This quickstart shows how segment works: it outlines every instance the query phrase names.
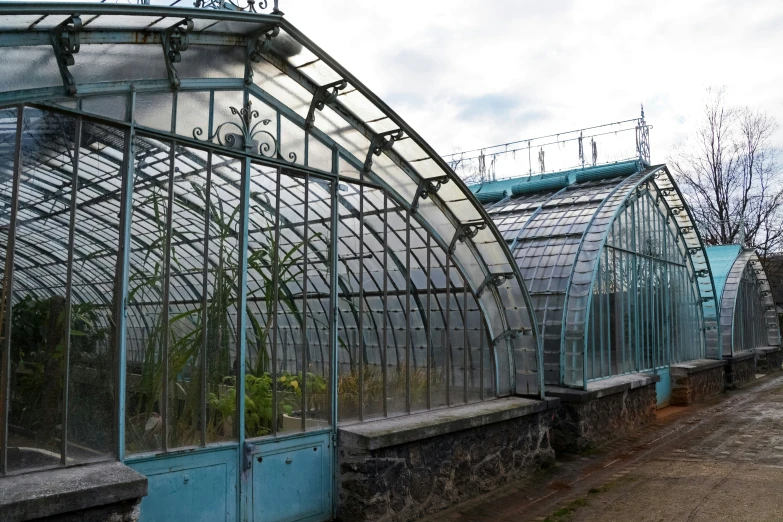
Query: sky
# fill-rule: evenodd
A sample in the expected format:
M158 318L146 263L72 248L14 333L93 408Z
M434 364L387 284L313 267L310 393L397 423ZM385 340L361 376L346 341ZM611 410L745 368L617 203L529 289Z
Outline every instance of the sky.
M696 126L707 87L724 87L727 103L763 109L783 124L783 69L780 58L783 47L783 2L779 0L701 0L607 1L523 0L384 2L361 0L280 0L280 8L289 20L380 97L441 154L638 117L641 103L651 129L651 154L653 163L665 162L673 146L681 142ZM783 132L776 133L774 146L783 147Z

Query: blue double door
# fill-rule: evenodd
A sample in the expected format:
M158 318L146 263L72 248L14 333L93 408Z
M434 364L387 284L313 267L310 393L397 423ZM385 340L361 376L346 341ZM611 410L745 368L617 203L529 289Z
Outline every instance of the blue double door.
M271 439L247 440L240 445L234 444L219 445L157 456L147 456L129 460L127 464L148 477L148 494L141 503L141 522L195 522L199 521L254 522L320 522L332 519L333 499L333 444L332 429Z

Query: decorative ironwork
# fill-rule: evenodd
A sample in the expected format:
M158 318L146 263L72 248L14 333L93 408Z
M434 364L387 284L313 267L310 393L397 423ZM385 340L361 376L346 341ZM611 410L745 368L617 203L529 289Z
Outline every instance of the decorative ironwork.
M492 274L486 277L479 287L476 292L476 297L481 297L484 291L487 287L491 285L496 287L502 284L507 280L510 280L514 277L513 273L504 273L500 274Z
M252 109L252 103L248 102L245 106L239 109L230 106L231 114L239 117L239 123L231 121L223 123L216 128L213 134L209 135L206 141L215 142L222 146L236 149L270 158L280 157L277 141L272 133L260 127L269 125L272 120L266 119L255 121L259 116L259 111ZM200 140L205 131L200 127L195 127L192 133L194 138ZM292 163L296 161L297 155L293 151L288 155ZM226 132L227 129L233 129L240 132Z
M709 275L709 271L706 269L701 269L694 272L694 273L697 278L705 277Z
M188 33L193 30L194 24L192 18L187 18L170 27L164 32L162 41L163 45L165 62L169 81L174 89L178 89L181 83L179 76L174 64L181 62L181 53L189 48Z
M643 104L641 107L641 116L638 120L636 130L636 143L638 158L646 165L650 165L650 154L649 131L652 127L646 124L645 119Z
M377 134L372 138L364 165L364 172L369 173L373 164L373 155L378 156L383 152L391 149L394 143L402 138L403 134L402 129L395 129L397 130L388 131L383 133Z
M522 327L518 329L511 329L507 330L496 337L492 342L493 346L497 346L500 341L507 339L515 339L522 335L532 332L531 328Z
M456 248L457 241L464 243L466 241L475 237L479 231L484 229L487 227L487 223L483 221L473 223L464 223L459 226L450 244L448 252L452 255Z
M57 63L63 82L68 95L75 95L77 91L76 83L68 68L75 64L74 55L78 53L80 49L80 37L79 33L82 28L82 22L78 14L70 17L60 24L51 30L50 35Z
M324 109L325 105L331 103L337 98L339 91L344 89L348 86L346 80L340 80L318 87L313 96L305 122L305 130L310 130L314 125L316 110L320 111Z
M245 82L248 86L253 83L253 76L252 63L258 63L263 59L263 55L268 53L271 47L273 39L279 34L279 27L275 26L270 29L266 28L256 33L248 38L246 53L245 74Z
M195 7L199 8L238 11L254 13L259 13L268 8L269 0L246 0L242 1L234 0L195 0ZM278 0L274 0L271 14L281 16L285 13L279 10Z
M411 207L414 213L418 210L419 200L422 199L427 199L430 195L438 192L442 185L448 183L449 179L446 175L444 177L429 179L422 179L419 184L418 188Z

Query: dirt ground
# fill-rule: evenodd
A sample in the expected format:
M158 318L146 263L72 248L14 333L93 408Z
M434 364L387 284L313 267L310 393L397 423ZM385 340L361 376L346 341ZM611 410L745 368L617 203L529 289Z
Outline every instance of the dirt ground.
M631 436L608 445L586 455L559 456L555 467L524 481L520 481L431 517L426 522L540 521L553 522L612 522L783 521L783 373L761 378L739 390L727 393L707 403L688 407L671 407L659 410L656 422Z

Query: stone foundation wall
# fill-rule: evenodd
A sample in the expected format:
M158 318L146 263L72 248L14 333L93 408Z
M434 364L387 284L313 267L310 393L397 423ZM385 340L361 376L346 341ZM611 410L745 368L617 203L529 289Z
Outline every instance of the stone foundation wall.
M33 519L40 522L139 522L141 498L137 500L106 505L68 513L41 518Z
M760 350L757 350L756 359L756 371L759 373L763 373L768 374L780 371L783 364L783 349L777 348L779 349L769 350L764 349Z
M722 394L725 386L725 370L723 365L712 366L700 371L689 371L673 365L671 369L672 391L671 404L681 406L689 405Z
M381 520L385 522L413 520L439 511L514 480L524 477L536 470L550 466L554 463L554 452L551 445L551 412L545 411L518 418L407 443L373 450L360 450L338 446L339 485L338 504L338 519L345 522Z
M755 380L756 368L755 353L727 359L727 363L725 367L725 383L726 389L735 389Z
M656 395L655 384L650 384L579 403L562 401L553 424L553 444L556 452L573 453L581 453L613 439L626 435L654 420L656 409Z

